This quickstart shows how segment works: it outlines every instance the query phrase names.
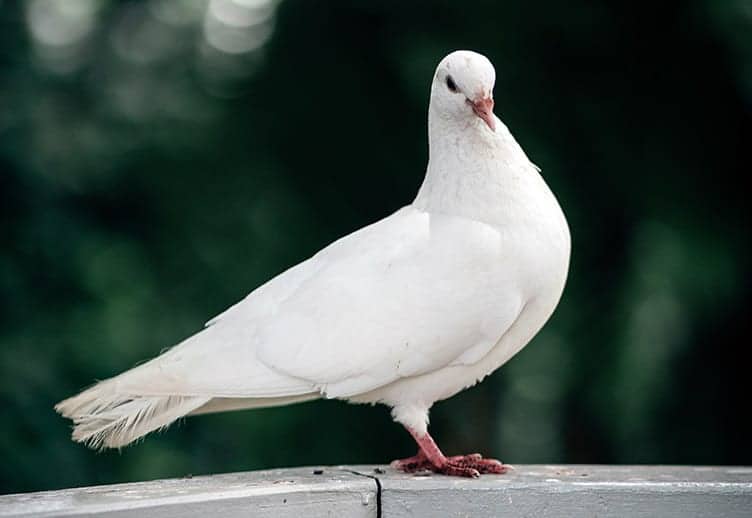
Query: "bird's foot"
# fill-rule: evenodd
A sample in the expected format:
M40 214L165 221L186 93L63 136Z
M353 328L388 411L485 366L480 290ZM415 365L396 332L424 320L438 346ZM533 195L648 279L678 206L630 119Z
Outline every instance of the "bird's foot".
M453 456L447 458L445 463L441 466L435 467L432 471L452 476L458 476L476 478L483 474L502 474L507 472L509 467L496 459L484 458L479 453L474 454Z
M394 468L409 473L428 471L453 476L476 478L483 474L502 474L507 472L510 467L497 460L484 458L479 454L460 455L438 459L434 464L422 451L414 456L394 461L390 464Z
M403 459L395 460L391 462L391 467L406 473L414 473L432 470L433 466L427 457L420 450L416 455Z

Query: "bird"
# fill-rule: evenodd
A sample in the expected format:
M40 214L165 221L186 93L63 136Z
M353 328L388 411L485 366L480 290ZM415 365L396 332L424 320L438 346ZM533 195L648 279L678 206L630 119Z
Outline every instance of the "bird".
M94 385L54 406L58 413L73 421L72 439L95 449L122 447L185 416L224 411L279 406L322 398L386 405L418 444L417 455L390 463L394 468L410 473L426 471L464 477L506 473L509 465L478 454L446 456L428 432L429 410L436 403L480 382L521 350L545 324L559 303L567 279L571 247L568 223L555 196L503 122L493 112L496 71L487 57L473 51L457 50L441 59L431 81L428 115L429 158L424 179L414 200L390 215L337 240L308 259L279 274L206 323L204 328L151 360Z

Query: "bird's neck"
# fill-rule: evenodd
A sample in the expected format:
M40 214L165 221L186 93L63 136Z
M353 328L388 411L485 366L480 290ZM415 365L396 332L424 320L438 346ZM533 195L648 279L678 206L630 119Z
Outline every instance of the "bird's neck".
M541 181L534 165L530 162L505 125L497 119L494 133L479 119L469 121L467 125L458 125L456 121L446 120L429 110L429 161L425 178L413 205L422 210L464 217L496 225L505 225L508 221L508 215L525 202L526 194L531 183Z

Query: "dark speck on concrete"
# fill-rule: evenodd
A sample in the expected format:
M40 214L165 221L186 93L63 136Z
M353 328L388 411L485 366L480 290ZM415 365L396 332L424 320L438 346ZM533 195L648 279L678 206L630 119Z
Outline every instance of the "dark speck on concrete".
M313 471L314 476L315 475L322 475L324 471L320 469L317 469Z

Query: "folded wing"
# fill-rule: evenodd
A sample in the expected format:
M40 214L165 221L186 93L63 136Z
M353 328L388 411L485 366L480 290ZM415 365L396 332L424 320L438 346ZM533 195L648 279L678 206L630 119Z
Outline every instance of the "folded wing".
M222 407L234 407L230 399L244 399L244 406L264 406L324 396L345 398L387 385L403 377L419 375L454 364L477 362L492 348L518 315L523 301L514 282L515 250L504 249L500 232L487 225L465 219L426 213L409 206L385 219L337 241L308 260L274 278L207 324L205 329L151 361L98 384L83 393L60 404L57 408L87 430L96 432L97 445L109 446L103 427L121 431L116 446L165 425L184 414L201 412L213 400L222 399ZM138 422L138 435L122 432ZM104 422L97 413L106 412Z

